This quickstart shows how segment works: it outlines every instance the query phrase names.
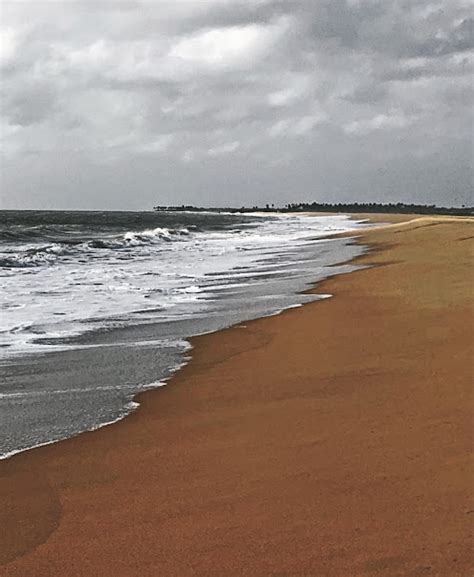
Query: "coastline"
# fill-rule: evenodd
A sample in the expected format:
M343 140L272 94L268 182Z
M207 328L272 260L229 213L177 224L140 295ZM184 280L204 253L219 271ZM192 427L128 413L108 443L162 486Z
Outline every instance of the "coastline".
M31 449L63 440L110 424L126 417L135 406L132 399L140 392L166 382L188 359L189 338L216 331L254 319L272 315L316 298L306 291L320 279L353 269L346 264L365 250L348 238L330 238L336 231L345 232L365 225L344 215L332 216L253 220L248 231L246 222L239 233L217 234L200 231L171 243L139 244L133 261L138 260L128 286L138 287L143 309L138 308L135 315L118 315L118 327L105 315L92 332L78 321L64 321L50 297L41 303L44 327L32 318L31 325L16 324L8 314L2 317L2 327L25 326L4 349L0 344L2 389L0 393L0 460ZM167 267L158 257L146 263L139 261L147 251L184 254L184 262L171 267L171 285L183 285L170 290ZM24 293L42 285L41 276L47 275L48 267L44 267L31 287L29 272L19 273ZM207 263L189 271L189 252ZM106 256L101 264L106 278L114 268ZM93 283L90 298L95 302L94 292L108 293L114 286L98 289ZM65 285L61 300L73 302ZM162 309L153 306L159 299L164 290ZM30 338L37 339L32 351L27 344ZM14 297L4 294L7 308ZM65 336L68 331L77 335L69 341ZM229 253L224 265L219 254ZM38 304L34 298L30 305L34 311ZM169 304L167 293L177 302ZM4 341L10 333L8 329L3 331ZM54 331L58 315L62 320ZM68 263L59 262L57 271ZM26 307L22 304L12 310L21 310ZM87 287L81 298L87 300ZM202 270L213 271L208 277ZM67 278L58 282L69 284Z
M139 392L167 379L185 361L188 337L213 332L255 318L263 317L315 298L305 292L316 281L353 268L345 264L364 250L347 238L325 238L329 235L365 226L345 215L318 217L261 217L178 215L135 215L129 212L119 217L107 212L107 222L121 229L114 236L115 244L105 251L88 244L86 216L63 212L58 218L66 223L76 221L83 242L70 250L67 243L43 246L43 252L53 248L58 253L54 263L5 269L0 336L0 423L0 459L22 451L68 438L119 419L129 413L130 402ZM54 234L60 234L60 227L48 213L35 213L36 222L52 222ZM107 242L108 232L99 228L95 233L97 243ZM21 265L25 246L20 237L15 258ZM136 247L127 247L125 238L137 239ZM90 262L94 270L91 282L88 271ZM16 214L16 221L22 222L23 216ZM55 289L42 291L52 284ZM189 231L182 235L175 231Z
M136 576L185 575L470 575L473 564L469 555L470 497L468 473L470 401L469 379L472 336L469 266L467 219L417 217L408 223L352 233L373 249L355 263L377 265L319 282L314 291L336 296L195 339L192 361L173 377L171 386L139 394L140 409L116 425L19 455L0 464L3 528L0 538L0 576L49 576L66 574Z

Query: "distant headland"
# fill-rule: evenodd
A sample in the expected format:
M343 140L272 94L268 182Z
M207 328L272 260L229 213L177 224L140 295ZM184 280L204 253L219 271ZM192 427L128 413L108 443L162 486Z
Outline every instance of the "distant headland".
M431 214L462 216L470 216L474 215L474 207L442 207L435 205L431 205L396 203L337 203L325 203L314 202L310 203L289 203L282 207L278 207L273 204L266 204L265 206L239 207L203 207L191 205L167 206L154 206L155 211L169 211L216 212L245 213L256 212L278 212L282 213L303 212L354 213Z

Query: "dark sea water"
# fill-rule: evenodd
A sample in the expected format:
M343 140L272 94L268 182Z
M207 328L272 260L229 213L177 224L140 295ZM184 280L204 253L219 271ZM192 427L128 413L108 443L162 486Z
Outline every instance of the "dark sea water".
M164 212L94 212L0 211L0 456L5 457L28 448L55 441L107 424L123 417L136 406L132 399L138 391L161 385L190 355L187 338L254 318L273 314L319 297L300 293L322 278L352 269L344 264L364 250L347 239L328 238L333 232L356 230L361 224L342 215L330 216Z

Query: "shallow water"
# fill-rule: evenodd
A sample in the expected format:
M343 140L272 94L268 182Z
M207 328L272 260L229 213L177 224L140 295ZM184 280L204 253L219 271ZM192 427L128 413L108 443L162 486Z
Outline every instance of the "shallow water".
M0 280L2 284L0 326L1 359L0 410L0 456L63 438L119 419L136 406L130 401L138 391L161 384L189 355L188 337L219 329L246 320L272 314L318 297L300 293L317 280L354 268L344 264L364 250L347 239L327 239L329 233L356 229L362 225L344 216L262 215L239 215L204 213L114 213L14 212L0 212Z

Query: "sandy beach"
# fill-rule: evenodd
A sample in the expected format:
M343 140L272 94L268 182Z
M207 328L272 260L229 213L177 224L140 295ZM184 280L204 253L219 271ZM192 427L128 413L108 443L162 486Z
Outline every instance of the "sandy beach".
M140 395L141 408L122 422L60 443L25 452L0 463L0 577L241 577L246 576L383 577L470 577L474 570L472 531L474 519L472 449L474 310L473 219L400 217L395 224L361 233L358 241L372 248L358 263L375 266L323 281L314 291L334 296L330 298L193 340L192 361L164 387Z

